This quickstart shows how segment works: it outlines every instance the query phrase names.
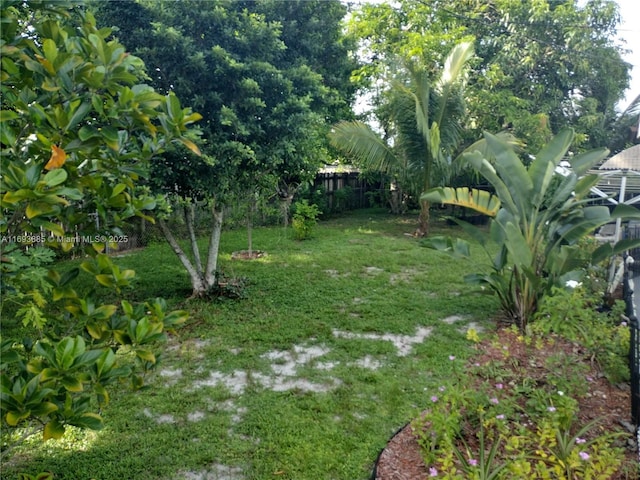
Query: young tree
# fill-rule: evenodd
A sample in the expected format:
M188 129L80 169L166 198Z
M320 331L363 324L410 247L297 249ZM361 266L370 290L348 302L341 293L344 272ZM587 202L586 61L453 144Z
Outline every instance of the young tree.
M124 220L137 216L148 218L157 200L140 186L140 179L148 173L149 161L174 142L195 148L188 125L201 117L182 107L174 94L163 96L143 83L146 78L143 61L127 52L118 41L108 40L109 30L97 28L93 17L76 2L42 1L34 4L16 0L2 2L0 9L2 27L0 201L2 323L0 409L3 436L16 428L24 428L28 434L42 431L44 439L62 437L66 425L97 429L104 423L96 410L109 400L109 387L120 379L129 378L135 388L142 386L143 374L157 362L152 345L186 318L186 312L165 312L164 300L158 299L136 306L121 297L136 272L117 267L103 251L110 240L123 237L119 227ZM76 247L88 256L78 267L64 273L48 266L58 253ZM110 288L121 303L99 305L92 291L98 288ZM73 289L73 280L82 274L94 289L83 295ZM21 322L39 335L25 339L16 322ZM123 347L135 353L135 365L117 352Z
M455 46L445 60L443 68L436 76L430 75L426 68L426 58L418 62L407 60L406 65L407 72L406 79L398 76L390 82L390 89L387 95L387 124L392 131L390 144L362 122L343 122L335 125L330 137L335 146L358 158L367 169L384 171L396 175L402 186L417 198L423 192L446 181L449 162L461 140L460 133L464 109L462 92L464 75L467 64L473 55L473 43L465 42ZM428 235L430 203L426 200L420 200L419 225L416 234L420 236Z

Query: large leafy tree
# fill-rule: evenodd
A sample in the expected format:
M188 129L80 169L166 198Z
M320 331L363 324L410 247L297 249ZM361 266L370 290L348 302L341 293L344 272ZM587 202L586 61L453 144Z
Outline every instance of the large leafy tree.
M331 70L331 62L320 58L319 51L324 45L337 55L336 65L343 65L348 51L338 42L340 2L301 2L313 14L305 18L291 5L282 5L278 2L186 1L179 2L139 0L124 2L98 2L97 7L98 18L119 27L118 37L146 62L153 73L153 82L159 89L174 90L202 113L203 151L206 162L202 164L185 150L166 155L156 165L155 186L189 204L187 211L193 211L194 203L207 203L212 210L213 227L207 266L200 267L197 252L189 259L173 240L174 248L191 274L195 295L204 294L215 283L215 261L223 208L229 194L239 194L251 200L263 192L275 192L279 183L285 198L289 198L288 187L312 178L318 167L326 158L326 122L343 109L348 100L348 89L339 90L337 86L348 83L347 67ZM324 40L317 33L319 29L328 32Z
M473 62L467 90L468 109L466 142L471 143L481 137L482 130L497 132L507 128L517 137L524 140L530 153L538 151L554 133L567 126L574 128L576 135L574 148L588 149L606 144L616 116L615 106L627 86L629 65L621 59L622 48L614 43L616 27L619 20L615 1L591 0L582 5L575 1L447 0L431 0L423 2L402 1L387 5L367 5L353 18L352 31L362 42L363 51L371 62L359 72L363 77L377 79L396 52L418 52L417 38L423 37L428 40L421 48L441 56L445 42L457 41L467 34L475 37L477 61ZM439 43L433 32L443 32L447 35Z
M135 388L141 386L144 372L157 363L152 345L186 317L185 312L165 312L162 299L135 306L122 297L135 272L117 267L103 251L110 239L124 239L118 227L132 216L148 217L157 200L140 186L140 179L148 174L149 161L175 142L194 147L188 125L200 117L181 106L174 94L161 95L145 84L144 64L115 40L108 40L109 31L97 28L93 16L82 9L78 2L44 1L39 2L5 1L1 4L2 41L0 159L1 163L0 192L1 271L2 319L0 408L3 436L21 427L26 434L42 431L45 439L62 437L67 425L96 429L103 425L97 409L109 400L109 386L127 377ZM57 253L76 247L88 256L79 267L63 272L50 266ZM93 293L97 288L108 288L119 303L99 305ZM73 280L82 275L88 288L84 293L75 290ZM24 338L18 322L37 334Z
M390 88L385 93L385 108L379 111L379 118L385 122L389 138L385 139L363 122L344 122L336 124L330 136L335 146L356 157L365 168L384 171L394 176L400 185L416 198L423 192L446 181L450 160L461 140L461 131L464 108L463 90L465 69L473 54L473 43L464 42L456 45L445 59L443 67L434 76L427 58L405 60L404 69L397 71L389 83ZM423 236L428 234L430 202L422 199L417 234Z

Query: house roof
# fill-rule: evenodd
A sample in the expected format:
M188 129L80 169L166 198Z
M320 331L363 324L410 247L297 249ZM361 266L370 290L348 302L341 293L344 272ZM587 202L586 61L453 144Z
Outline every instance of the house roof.
M613 156L603 163L599 168L601 170L631 170L640 171L640 144L638 144L624 150Z

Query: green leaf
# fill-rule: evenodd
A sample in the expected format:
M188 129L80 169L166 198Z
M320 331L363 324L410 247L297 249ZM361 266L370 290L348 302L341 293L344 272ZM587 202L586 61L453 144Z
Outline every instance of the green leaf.
M9 110L0 110L0 123L18 118L19 118L19 116L16 112ZM4 125L3 128L7 128Z
M154 354L149 350L145 349L136 349L136 354L139 358L143 360L151 363L154 364L156 363L156 358Z
M91 110L91 103L85 101L81 104L79 106L73 113L67 124L64 129L66 131L71 130L86 117L87 113Z
M57 419L53 419L48 422L45 426L43 433L43 440L56 439L61 439L65 432L65 428Z
M495 167L501 179L509 190L510 194L518 209L518 213L523 216L530 211L530 207L532 203L533 183L524 165L509 145L492 134L485 132L485 136L488 145L495 157ZM499 199L504 200L499 194Z
M74 416L68 420L68 423L75 426L92 430L99 430L103 428L104 424L103 420L101 416L97 414L88 412L78 416Z
M111 287L109 288L116 286L116 282L114 280L112 275L106 274L100 274L95 277L98 282L102 285L106 287Z
M50 171L45 175L43 179L48 187L54 187L63 183L67 180L68 175L65 169L61 168L57 168Z
M8 425L14 427L18 425L21 421L26 419L30 416L31 412L29 411L24 411L20 412L14 411L10 411L6 413L5 419Z
M61 378L61 382L67 391L74 392L83 392L83 385L81 381L77 378L69 375L65 375L65 376Z
M77 336L73 338L67 337L60 341L56 347L56 361L59 368L65 370L71 368L77 357L83 354L86 350L85 343L82 337Z

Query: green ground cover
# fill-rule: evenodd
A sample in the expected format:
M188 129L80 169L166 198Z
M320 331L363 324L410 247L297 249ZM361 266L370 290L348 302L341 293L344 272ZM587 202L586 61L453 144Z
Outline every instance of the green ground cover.
M137 270L136 285L127 295L136 301L163 295L173 307L189 309L192 318L162 349L160 365L146 381L155 388L133 392L122 386L102 413L107 427L97 432L73 430L60 441L32 441L17 450L3 467L3 478L15 478L17 472L53 471L55 479L215 479L236 480L261 479L368 479L375 457L393 432L420 412L428 392L451 374L450 354L462 359L473 351L465 335L469 325L490 329L498 306L496 300L461 282L471 266L420 246L417 240L404 234L414 229L414 218L393 217L369 209L319 223L312 240L294 241L292 233L277 227L256 229L253 234L254 248L266 251L266 257L251 261L231 260L232 252L246 248L246 231L225 231L221 244L220 266L226 276L247 279L244 300L187 300L189 280L167 245L157 244L117 258L119 265Z

